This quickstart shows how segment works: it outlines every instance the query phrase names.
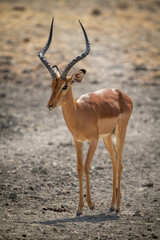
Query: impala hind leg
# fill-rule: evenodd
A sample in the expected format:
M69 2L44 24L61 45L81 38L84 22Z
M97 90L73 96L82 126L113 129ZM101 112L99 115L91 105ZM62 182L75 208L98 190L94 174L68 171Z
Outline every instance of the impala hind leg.
M117 152L115 147L112 141L112 135L109 136L105 138L103 138L103 140L108 151L110 155L112 163L113 169L113 184L112 189L113 187L112 194L112 200L110 208L110 211L114 211L116 207L116 203L117 187L116 189L117 183Z
M81 215L82 214L82 210L84 206L83 188L83 148L82 143L79 142L75 140L75 145L77 156L77 172L79 180L79 202L77 212L77 216Z
M91 199L90 187L89 174L90 167L92 159L94 155L97 145L98 140L96 139L97 140L92 140L90 143L86 159L84 167L86 179L86 200L89 208L92 209L94 208L94 204Z
M122 157L122 153L125 140L127 124L123 123L123 125L119 125L117 128L116 135L117 154L117 167L118 183L118 189L117 193L116 206L115 210L118 212L119 212L121 203L121 177L123 168Z

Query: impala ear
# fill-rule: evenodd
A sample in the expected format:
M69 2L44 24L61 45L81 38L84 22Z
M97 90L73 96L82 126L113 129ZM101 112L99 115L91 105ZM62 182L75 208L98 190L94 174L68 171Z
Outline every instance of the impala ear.
M84 69L82 69L78 71L72 75L71 80L71 84L75 83L76 81L78 83L82 81L86 72L86 70Z

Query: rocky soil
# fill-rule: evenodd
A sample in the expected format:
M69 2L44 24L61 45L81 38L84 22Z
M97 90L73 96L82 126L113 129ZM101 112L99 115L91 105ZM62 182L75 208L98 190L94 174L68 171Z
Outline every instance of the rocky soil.
M61 0L57 1L53 0L28 0L4 1L0 0L0 7L0 121L0 239L4 240L33 239L54 239L58 240L85 239L92 240L119 239L160 239L160 186L159 182L160 176L160 80L160 27L159 22L160 0L136 0L132 1L119 0L109 1L103 0L81 1ZM76 170L76 155L72 137L65 124L60 107L50 113L46 107L47 102L50 96L50 75L41 63L37 56L38 51L43 47L48 35L51 19L55 16L54 35L52 45L46 55L51 64L57 64L61 70L65 64L84 50L84 38L77 19L81 20L86 29L91 45L91 54L73 68L72 73L82 67L87 70L85 81L74 86L74 93L75 97L90 91L94 91L104 88L119 88L133 100L134 110L129 123L123 155L124 170L122 176L122 205L120 213L108 213L112 194L112 167L110 158L102 140L100 140L91 167L91 193L96 207L92 212L86 205L82 216L76 218L76 210L78 202L78 182ZM88 143L84 143L84 157L88 147Z

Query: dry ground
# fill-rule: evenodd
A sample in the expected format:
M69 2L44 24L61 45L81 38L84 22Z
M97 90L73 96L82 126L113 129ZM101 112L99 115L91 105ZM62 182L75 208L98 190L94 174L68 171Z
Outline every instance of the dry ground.
M159 163L160 153L159 143L160 133L159 127L160 119L160 40L160 0L111 1L107 0L79 1L55 0L1 1L0 6L0 126L0 239L47 239L91 239L139 239L160 239L160 205ZM102 141L100 141L93 160L90 173L91 177L92 197L95 203L95 208L92 212L85 206L83 215L77 218L75 214L78 200L78 183L76 169L76 156L72 137L65 124L60 108L50 112L45 108L50 94L50 75L38 59L37 54L46 41L52 16L55 16L54 36L52 45L47 54L49 61L62 67L69 61L85 49L83 35L77 20L79 18L86 28L91 44L91 51L90 55L74 67L73 71L84 67L87 71L86 79L83 84L75 85L74 90L75 97L87 92L98 90L102 88L118 88L130 96L134 104L134 110L129 125L123 155L124 168L122 178L122 211L118 214L108 212L112 193L112 168L109 156ZM85 153L89 144L84 143Z

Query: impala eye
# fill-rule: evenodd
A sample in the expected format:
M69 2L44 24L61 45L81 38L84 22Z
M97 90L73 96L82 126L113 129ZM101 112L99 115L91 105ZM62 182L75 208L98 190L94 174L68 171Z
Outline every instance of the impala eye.
M61 89L63 90L67 90L68 86L66 85Z

